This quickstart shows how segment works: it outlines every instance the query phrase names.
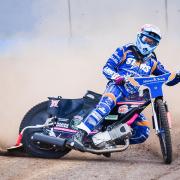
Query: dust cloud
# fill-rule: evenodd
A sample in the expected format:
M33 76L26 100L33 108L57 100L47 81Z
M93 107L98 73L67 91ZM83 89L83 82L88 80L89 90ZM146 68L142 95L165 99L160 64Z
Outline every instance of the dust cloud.
M47 96L56 96L60 95L66 98L78 98L83 96L88 88L102 93L104 87L99 86L100 83L104 86L102 82L106 80L102 77L98 78L101 74L101 69L97 63L91 60L97 58L97 55L87 55L91 51L84 48L82 53L81 51L81 47L65 48L57 43L50 43L43 39L33 40L24 44L24 43L19 46L18 43L11 54L4 55L1 59L0 65L1 73L0 81L1 83L1 102L0 106L1 112L1 126L0 130L1 144L5 147L14 143L17 136L19 124L27 110L39 102L47 100ZM94 54L93 50L91 50L92 54Z
M137 17L131 17L131 21L125 22L122 27L117 17L118 13L114 13L109 19L114 19L114 23L106 24L108 21L103 16L109 17L106 13L97 14L98 11L88 16L91 12L87 10L85 4L81 2L82 6L78 7L78 3L76 4L72 2L74 8L72 22L74 16L74 26L72 25L72 29L69 28L68 11L67 1L58 1L51 3L40 0L32 3L33 14L38 20L30 33L18 32L11 37L15 43L6 49L6 51L0 54L0 70L1 74L0 79L1 84L0 121L0 147L5 148L14 145L18 132L19 125L25 113L33 106L40 102L45 101L47 96L56 96L60 95L65 98L78 98L83 96L87 89L93 90L99 93L103 93L107 81L102 74L102 67L111 53L119 46L125 43L134 41L137 30L141 24L147 23L147 20L142 18L141 14L133 9L132 14L136 13ZM171 71L175 71L179 70L179 65L178 52L180 51L178 38L171 37L171 34L166 31L160 17L159 23L154 18L150 18L150 23L159 24L165 32L165 37L157 50L157 54L162 63ZM173 118L172 136L176 156L178 155L180 147L178 137L180 134L180 123L177 118L180 117L179 105L179 87L165 88L165 96L169 104L169 108L172 112ZM146 143L147 147L156 153L160 150L159 143L152 129L152 135ZM122 10L117 9L120 16L124 18L127 14ZM77 15L79 7L82 12ZM136 24L138 16L141 20ZM93 8L91 2L89 8ZM104 11L103 6L100 11ZM107 3L108 8L111 5ZM150 119L149 113L146 113ZM86 25L82 26L83 22ZM75 15L77 16L75 21Z
M77 98L81 97L85 94L87 89L90 89L102 93L105 85L105 80L101 74L101 68L104 62L104 53L98 53L100 46L96 45L92 40L82 37L69 37L67 28L66 28L66 20L62 19L65 13L59 10L65 11L60 7L63 6L62 1L58 1L54 4L42 1L39 1L34 4L33 10L39 21L30 34L26 33L18 32L11 37L11 39L14 43L10 46L4 52L0 54L0 70L1 74L0 78L1 86L0 120L1 124L0 129L0 147L5 148L14 144L18 134L19 125L26 112L33 106L43 101L47 100L47 96L57 96L59 95L65 98Z

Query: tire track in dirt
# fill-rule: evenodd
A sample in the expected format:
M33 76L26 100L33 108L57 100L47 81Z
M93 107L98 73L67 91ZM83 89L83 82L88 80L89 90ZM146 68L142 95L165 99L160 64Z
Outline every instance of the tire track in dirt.
M1 157L0 159L2 163L0 165L0 174L2 178L3 176L3 180L10 179L36 179L53 179L51 178L54 174L55 176L55 178L58 179L58 177L56 174L56 172L60 171L61 172L65 172L70 170L73 163L69 161L68 161L65 163L64 163L59 160L54 160L34 158L26 157ZM78 164L75 165L78 166Z
M114 179L112 180L127 179L135 179L142 180L147 179L151 180L160 179L162 180L171 177L171 179L179 179L180 177L179 173L180 169L179 167L180 163L179 159L177 159L170 165L164 165L161 157L157 156L145 147L141 145L136 145L130 147L127 151L119 153L114 153L111 158L107 158L87 153L81 153L73 151L68 155L61 159L51 160L53 159L44 159L25 157L0 157L0 177L4 180L10 180L17 179L21 180L26 179L26 180L43 179L51 180L62 179L70 180L72 179L85 180L92 179L90 180L99 179L107 180Z

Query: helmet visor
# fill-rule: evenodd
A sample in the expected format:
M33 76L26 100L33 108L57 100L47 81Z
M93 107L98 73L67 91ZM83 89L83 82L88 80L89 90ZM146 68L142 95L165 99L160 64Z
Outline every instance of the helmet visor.
M141 39L142 43L147 44L151 47L154 47L158 45L159 44L157 40L156 42L156 40L151 38L144 35L142 35Z

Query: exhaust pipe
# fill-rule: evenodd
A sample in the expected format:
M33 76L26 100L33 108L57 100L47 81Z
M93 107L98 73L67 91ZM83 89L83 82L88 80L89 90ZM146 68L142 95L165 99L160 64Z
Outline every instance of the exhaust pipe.
M55 137L46 135L41 133L35 133L31 136L31 140L34 142L40 141L38 142L46 143L52 145L56 145L57 147L64 148L65 146L65 139Z
M100 150L87 148L86 147L85 151L88 152L95 154L99 154L108 153L120 152L124 151L128 148L130 143L129 140L130 139L125 139L125 145L121 146L123 147L118 147L110 149L101 149L103 150L99 149Z
M60 148L62 148L62 149L66 147L66 140L58 137L49 136L44 134L39 133L35 133L31 136L31 140L34 142L38 142L37 141L44 143L50 144L51 145L55 145ZM99 150L95 149L87 148L84 149L84 152L89 152L95 154L109 153L125 151L129 146L129 139L126 139L125 141L125 145L121 147L118 147L110 149L104 149L100 150L99 148Z

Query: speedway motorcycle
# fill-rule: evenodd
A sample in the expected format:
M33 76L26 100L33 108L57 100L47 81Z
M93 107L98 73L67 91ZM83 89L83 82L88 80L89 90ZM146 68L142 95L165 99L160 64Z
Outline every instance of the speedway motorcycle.
M158 76L142 77L129 77L128 80L135 86L139 87L139 91L138 96L134 95L131 97L124 99L124 101L118 102L109 115L105 117L105 120L96 129L83 139L84 148L83 152L87 152L99 155L102 154L105 156L109 157L111 153L124 151L128 148L130 144L129 140L132 134L130 126L144 109L150 104L152 108L152 124L158 138L159 138L163 159L166 164L170 164L172 161L172 147L170 129L170 118L167 104L164 100L163 95L162 86L171 79L173 75L170 73ZM100 94L88 90L84 97L77 99L64 99L61 97L49 97L49 100L43 102L35 106L27 112L22 121L19 128L19 134L16 145L15 147L9 148L9 152L14 148L23 147L26 152L32 156L44 158L59 158L64 156L74 148L66 144L67 140L73 136L78 130L76 126L88 115L97 104L101 98Z

